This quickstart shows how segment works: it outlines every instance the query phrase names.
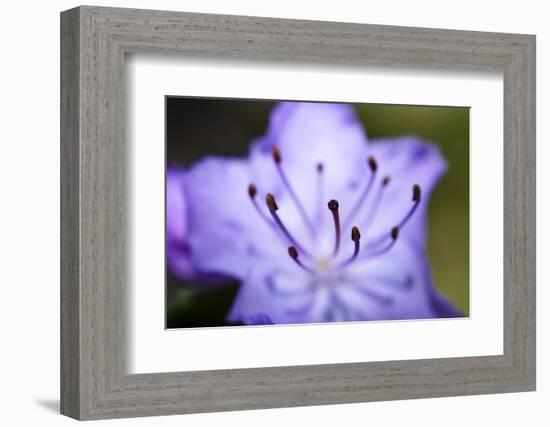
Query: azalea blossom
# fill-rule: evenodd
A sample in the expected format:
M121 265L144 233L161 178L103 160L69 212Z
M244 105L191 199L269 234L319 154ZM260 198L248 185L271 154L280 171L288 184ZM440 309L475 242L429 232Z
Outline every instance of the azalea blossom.
M183 169L171 167L167 169L166 178L166 253L166 259L168 267L173 274L182 279L194 277L194 268L190 259L190 249L187 243L187 206L184 188L185 173Z
M184 186L186 172L181 168L172 166L167 169L166 178L166 204L167 208L166 229L166 262L169 270L175 277L185 280L198 280L204 285L218 285L224 283L224 277L217 274L202 271L192 262L191 251L188 240L187 201Z
M454 317L463 315L434 288L425 248L427 229L427 209L431 191L446 170L446 163L437 147L412 136L379 141L369 141L351 106L342 104L284 102L274 107L266 134L252 143L247 158L205 157L175 179L170 175L167 181L167 256L170 268L185 270L190 264L194 270L238 279L241 283L228 317L229 322L251 324L275 324ZM180 228L171 226L173 221L179 221Z

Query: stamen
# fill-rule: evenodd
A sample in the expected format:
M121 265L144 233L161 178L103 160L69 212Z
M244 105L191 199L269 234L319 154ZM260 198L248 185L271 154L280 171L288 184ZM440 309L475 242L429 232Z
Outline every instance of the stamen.
M393 227L390 233L391 241L389 244L377 251L365 254L364 258L370 259L376 257L383 255L390 251L395 244L397 240L399 233L399 228L400 227L397 226Z
M277 146L273 146L272 151L273 158L278 172L283 183L285 187L296 206L303 220L311 235L313 236L315 232L315 229L306 212L303 206L299 200L284 171L281 166L282 161L282 157L279 149Z
M413 187L413 193L412 200L414 203L413 205L407 214L399 224L399 227L402 228L408 221L412 216L416 210L420 203L421 199L421 190L419 185L415 184Z
M421 189L419 185L415 184L413 187L413 191L412 200L414 203L413 205L403 219L399 223L396 228L400 229L403 228L413 215L418 207L421 201ZM382 243L389 237L385 234L378 237L369 242L368 245L370 248L375 247Z
M250 183L248 188L248 192L251 199L254 199L257 193L257 190L254 184Z
M365 188L360 196L351 210L349 215L345 223L347 227L358 213L361 207L365 201L369 193L375 178L377 169L377 163L374 157L370 156L367 160L368 165L371 172L369 179Z
M360 235L359 229L355 226L352 228L351 237L353 242L358 243L360 239L361 236Z
M393 227L391 231L391 236L394 241L396 240L399 234L399 227Z
M339 209L339 203L333 199L328 202L328 207L331 212L333 216L334 223L335 229L335 244L333 254L334 257L338 252L340 241L341 229L340 224Z
M315 274L314 270L304 265L298 258L298 252L296 248L297 247L291 246L289 247L288 248L288 252L290 256L295 262L300 267L307 272L311 274Z
M275 225L271 220L261 209L257 202L256 197L257 193L257 189L255 185L251 183L248 188L248 193L251 200L257 212L268 225L275 230L277 230Z
M250 184L248 188L248 193L255 209L259 215L278 237L282 240L284 244L288 244L289 239L287 233L283 232L285 231L279 227L278 228L278 224L274 223L272 219L266 215L257 202L256 196L257 194L257 190L254 184ZM277 210L279 208L276 204L275 199L271 197L268 203Z
M270 193L269 192L266 196L266 203L268 207L271 211L276 211L279 209L275 199L273 195Z
M375 196L375 198L371 205L369 212L365 215L366 219L364 226L363 224L364 229L367 229L376 217L379 208L381 204L381 200L382 200L385 188L389 185L390 181L390 177L386 175L383 179L381 184Z
M275 162L277 163L275 164L280 164L282 160L279 148L277 146L273 146L272 150L272 154Z
M350 265L357 257L359 253L360 249L360 238L361 236L359 230L355 225L352 229L351 234L351 238L355 245L354 248L354 252L351 256L351 257L346 260L336 267L336 269L341 269L346 267Z
M324 167L323 163L318 163L316 168L317 172L317 201L316 206L318 207L316 210L316 216L315 220L316 226L316 231L317 233L322 229L324 216L323 214L324 212L322 208L324 197Z
M284 225L279 216L276 212L279 208L274 197L270 192L266 196L266 203L271 214L277 225L282 232L291 244L299 249L301 253L311 258L311 256L296 240Z

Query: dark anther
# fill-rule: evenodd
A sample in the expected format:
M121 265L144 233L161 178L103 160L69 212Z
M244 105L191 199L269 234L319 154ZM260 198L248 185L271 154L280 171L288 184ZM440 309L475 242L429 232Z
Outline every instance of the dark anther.
M269 192L266 196L266 203L270 211L274 212L278 210L278 206L273 195L270 193Z
M315 271L309 267L303 264L298 258L298 253L297 249L293 246L289 246L291 247L288 247L288 252L290 256L297 265L305 271L313 275L315 275Z
M324 167L323 163L318 163L317 166L317 171L320 172L318 173L323 172Z
M391 233L391 237L394 241L395 240L398 238L399 232L399 227L396 226L392 228Z
M285 187L294 203L298 209L303 220L308 229L311 236L315 236L315 227L311 221L305 209L300 201L298 196L294 190L285 172L282 167L282 160L281 153L277 145L272 146L272 155L279 175Z
M368 163L369 167L373 173L374 172L377 170L377 163L374 157L370 156L368 158Z
M334 257L338 252L340 241L341 229L339 211L339 202L333 199L328 202L328 207L332 214L335 228L335 243L333 255Z
M254 184L250 184L248 188L248 193L251 198L255 198L256 194L257 194L257 190Z
M297 259L298 257L298 253L295 247L294 246L290 246L289 248L288 246L288 252L290 256L294 259Z
M354 242L358 242L359 241L361 236L360 233L359 229L355 226L352 229L351 234L351 238Z
M412 200L416 202L419 202L421 197L421 190L419 185L415 184L413 187L413 196Z
M336 268L339 269L345 268L355 261L358 255L360 250L360 238L361 236L358 227L354 226L352 229L351 233L351 237L354 243L354 251L352 255L346 260L338 265Z
M273 146L272 151L273 158L274 160L277 164L281 163L281 154L279 149L277 146Z
M389 176L385 176L383 179L382 184L383 186L387 186L390 182L390 178Z

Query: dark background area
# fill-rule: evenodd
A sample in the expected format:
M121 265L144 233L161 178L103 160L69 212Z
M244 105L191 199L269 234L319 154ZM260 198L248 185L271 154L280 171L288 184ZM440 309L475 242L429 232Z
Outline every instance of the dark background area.
M433 193L429 209L429 231L427 248L436 287L454 303L465 315L469 316L469 108L371 104L353 104L370 140L412 134L431 141L440 147L449 165L449 169ZM205 155L213 155L243 157L247 154L249 145L254 138L262 135L267 127L270 112L276 102L269 101L175 97L167 96L166 101L166 160L168 165L189 166ZM166 296L167 328L198 327L227 325L225 318L238 287L238 282L228 282L223 286L199 286L195 283L177 279L167 271Z

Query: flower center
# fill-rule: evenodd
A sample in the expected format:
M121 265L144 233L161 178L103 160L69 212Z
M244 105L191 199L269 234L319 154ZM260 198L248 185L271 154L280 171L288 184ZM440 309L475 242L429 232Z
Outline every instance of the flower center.
M330 257L322 257L318 259L317 258L316 267L316 271L317 271L321 274L325 274L330 272L331 271L332 263L332 258Z
M328 278L340 273L359 259L368 259L384 255L392 249L399 235L400 231L415 213L421 201L421 189L416 183L412 188L412 204L399 223L381 235L367 241L361 254L361 235L358 226L351 226L351 239L354 245L353 254L346 259L342 260L338 257L340 251L342 230L349 230L353 220L366 202L375 181L378 165L374 157L368 157L367 162L370 173L365 185L344 221L341 223L339 202L334 199L330 200L327 205L333 219L334 228L334 245L331 253L327 255L314 256L298 241L285 224L278 213L279 207L273 194L267 192L266 199L266 204L269 214L268 216L256 201L257 189L253 183L248 186L248 194L257 212L270 228L282 238L288 246L288 254L298 267L318 278ZM276 145L272 150L272 156L279 175L284 187L299 213L305 227L314 241L321 228L314 224L322 224L322 215L318 215L315 221L311 220L282 167L282 154ZM371 221L376 214L384 191L391 180L387 175L382 180L370 210ZM317 190L319 202L323 196L323 179L324 167L320 162L317 166Z

